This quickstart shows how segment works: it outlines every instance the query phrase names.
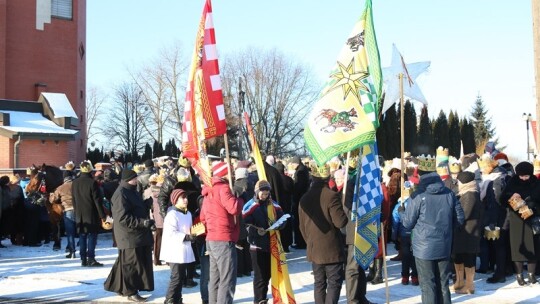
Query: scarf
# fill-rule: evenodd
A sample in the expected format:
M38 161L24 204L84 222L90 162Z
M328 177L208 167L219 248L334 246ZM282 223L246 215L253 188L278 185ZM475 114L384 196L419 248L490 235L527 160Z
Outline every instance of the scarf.
M478 192L477 184L475 180L472 181L467 183L462 183L458 181L458 196L460 196L460 197L469 192Z

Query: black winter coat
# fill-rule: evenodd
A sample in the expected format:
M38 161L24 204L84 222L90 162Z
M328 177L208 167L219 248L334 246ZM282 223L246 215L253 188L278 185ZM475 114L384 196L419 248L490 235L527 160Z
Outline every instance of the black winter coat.
M523 181L517 176L513 176L509 181L501 196L500 202L507 205L510 235L510 239L511 255L512 261L536 261L534 241L534 237L532 231L529 221L522 219L518 212L509 207L508 200L514 193L518 193L524 199L529 198L527 204L534 213L534 215L540 215L537 202L540 197L538 194L540 184L535 176L531 176L528 181Z
M120 185L113 195L111 203L112 207L112 212L114 220L113 230L118 249L127 249L153 245L153 238L151 230L144 226L144 221L149 218L149 214L150 206L145 203L139 193L137 192L136 185L131 185L126 182L122 181Z
M484 227L482 223L483 222L484 208L480 199L480 194L476 191L469 191L458 197L464 214L464 223L462 227L457 229L454 233L454 237L452 253L455 255L464 253L475 254L479 252L479 246L481 238L483 234Z
M101 226L101 220L105 220L106 216L103 207L102 198L100 195L100 191L98 183L93 179L90 173L81 173L79 177L72 181L72 193L73 205L75 212L75 220L78 233L98 233Z

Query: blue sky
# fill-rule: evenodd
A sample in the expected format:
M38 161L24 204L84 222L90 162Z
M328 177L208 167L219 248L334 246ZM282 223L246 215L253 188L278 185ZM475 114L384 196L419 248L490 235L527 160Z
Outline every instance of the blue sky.
M373 8L375 25L383 68L391 63L392 42L397 45L406 62L431 61L429 73L419 77L418 82L428 102L430 116L437 116L440 110L457 110L461 116L469 114L478 92L484 100L501 143L508 146L506 152L520 160L526 159L526 138L525 123L521 120L522 112L535 114L531 1L454 0L448 1L417 0L413 1L391 0L373 0ZM364 0L314 1L301 0L283 1L214 0L212 4L218 50L221 56L253 46L267 49L275 48L311 66L323 84L344 42L364 7ZM134 68L156 57L160 50L179 41L190 59L204 0L177 1L169 0L87 0L87 84L106 90L128 78L127 67Z

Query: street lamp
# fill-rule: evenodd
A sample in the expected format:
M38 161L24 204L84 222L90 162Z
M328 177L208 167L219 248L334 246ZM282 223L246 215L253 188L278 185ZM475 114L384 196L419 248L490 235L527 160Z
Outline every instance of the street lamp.
M522 115L522 119L525 121L526 125L527 143L527 160L530 161L530 152L529 133L529 124L531 120L531 114L529 113L523 113Z

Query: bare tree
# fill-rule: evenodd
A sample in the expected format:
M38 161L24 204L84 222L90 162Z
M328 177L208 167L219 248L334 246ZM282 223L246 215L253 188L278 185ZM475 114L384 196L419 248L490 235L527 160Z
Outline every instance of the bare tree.
M90 143L92 138L102 133L102 127L101 129L103 115L105 111L103 106L106 100L106 96L96 87L91 87L88 91L86 103L86 126L87 142Z
M164 143L164 135L168 128L178 135L179 139L183 114L183 99L185 90L185 86L180 86L180 79L187 79L183 76L187 70L187 66L186 61L181 60L181 48L179 43L171 47L162 49L158 57L147 64L137 71L130 71L133 80L140 90L142 97L141 101L146 106L136 111L143 118L141 121L145 129L156 142Z
M119 85L115 88L113 100L113 107L107 120L103 134L111 140L111 145L118 145L122 150L133 153L138 153L142 150L149 139L149 135L144 128L143 117L139 114L139 110L148 111L143 109L145 106L143 102L144 97L139 87L133 83L126 82Z
M270 154L283 155L294 153L303 145L302 133L306 115L310 104L315 101L318 94L318 85L314 83L311 70L305 65L296 60L287 57L277 50L263 50L250 48L242 52L237 53L227 58L224 62L222 76L223 91L234 115L240 118L240 113L243 109L249 114L260 149ZM231 101L230 96L238 96L239 92L238 80L243 79L243 89L245 93L245 101L243 105Z

